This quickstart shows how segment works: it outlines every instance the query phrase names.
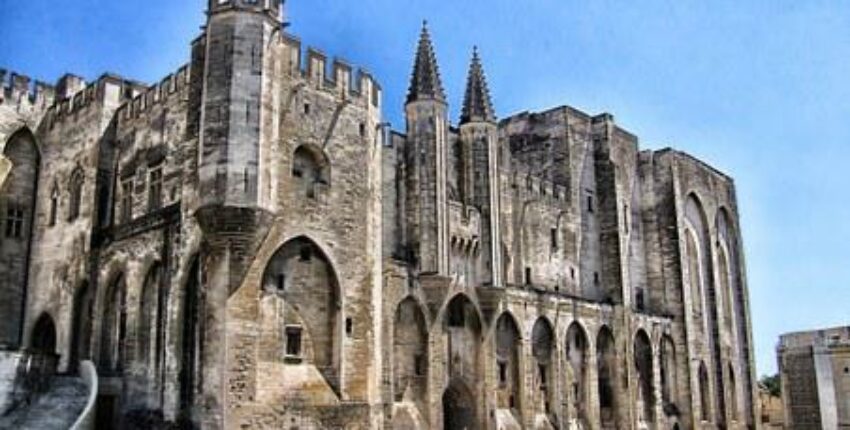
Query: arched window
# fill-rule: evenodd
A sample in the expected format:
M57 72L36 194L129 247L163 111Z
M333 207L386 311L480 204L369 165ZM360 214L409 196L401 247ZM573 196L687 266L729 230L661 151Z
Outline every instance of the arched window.
M675 345L672 339L668 336L664 335L661 342L660 360L661 368L661 380L662 396L665 407L670 404L675 405L677 398L677 379L676 368Z
M162 269L160 264L156 263L149 269L144 282L140 302L138 330L137 340L139 349L139 360L151 375L155 374L154 370L158 368L161 360L163 341L163 329L164 319L163 292L161 286Z
M45 313L40 316L35 325L32 333L31 346L34 351L44 354L49 354L51 355L56 353L56 343L57 339L55 325L49 314Z
M729 283L730 276L729 265L729 261L725 247L721 245L718 249L718 265L719 287L722 296L723 304L723 311L724 327L729 335L733 334L733 327L732 323L733 319L732 304L732 298L731 289Z
M734 368L731 362L727 366L728 370L729 386L729 399L730 411L732 420L737 420L739 417L738 396L736 376Z
M686 247L688 271L688 280L690 285L691 297L691 302L694 314L698 316L702 315L702 295L703 291L702 287L700 257L695 236L691 230L686 230Z
M82 194L84 182L84 176L82 170L78 167L72 174L69 183L70 200L69 203L69 220L72 221L76 220L80 216L81 210Z
M298 193L308 198L313 199L330 185L330 165L328 159L321 150L307 145L302 145L297 148L293 154L292 175L295 181Z

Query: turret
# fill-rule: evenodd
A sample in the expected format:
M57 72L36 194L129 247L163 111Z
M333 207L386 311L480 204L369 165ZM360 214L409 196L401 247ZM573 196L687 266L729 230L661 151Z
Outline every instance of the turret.
M447 113L448 109L436 59L427 26L423 27L417 50L412 78L406 106L407 140L405 155L405 181L407 201L406 212L407 223L406 240L412 251L422 273L447 274L449 269L448 244L449 240L447 198L447 147L449 123Z
M467 201L481 210L482 219L481 230L483 282L495 286L502 286L502 267L500 219L498 141L498 132L495 115L486 79L478 52L476 47L473 52L469 70L460 123L460 132L461 140L468 162L462 164L472 170L463 176L468 183L460 186L468 190L465 194Z

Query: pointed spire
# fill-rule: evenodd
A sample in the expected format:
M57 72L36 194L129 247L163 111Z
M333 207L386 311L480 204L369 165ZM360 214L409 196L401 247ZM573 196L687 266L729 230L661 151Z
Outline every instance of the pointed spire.
M426 99L432 99L445 102L445 96L440 77L436 57L427 27L427 21L423 21L423 26L417 50L412 78L407 100L408 103L419 100Z
M461 124L472 122L495 122L495 115L486 79L478 52L477 46L473 48L473 54L470 66L461 117Z

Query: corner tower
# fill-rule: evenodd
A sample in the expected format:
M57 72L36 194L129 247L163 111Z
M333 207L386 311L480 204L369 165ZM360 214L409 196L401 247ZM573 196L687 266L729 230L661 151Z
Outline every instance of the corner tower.
M449 126L447 112L448 108L439 73L436 57L427 27L424 22L417 50L412 78L405 108L407 132L407 142L405 154L405 180L407 200L406 215L407 221L407 241L422 273L448 274L449 268L448 244L449 238L447 206L447 146Z
M472 204L480 209L482 217L481 231L483 280L486 285L503 286L501 254L500 209L498 142L498 132L494 110L480 57L477 48L474 48L468 75L460 123L460 137L466 153L471 155L471 162L463 164L470 166L472 173L463 176L471 183L462 185L471 191L470 199Z

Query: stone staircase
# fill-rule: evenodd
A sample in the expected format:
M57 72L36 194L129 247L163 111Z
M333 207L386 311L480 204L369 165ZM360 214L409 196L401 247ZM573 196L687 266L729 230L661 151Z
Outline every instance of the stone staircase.
M29 404L23 403L16 406L5 415L0 417L0 429L41 430L66 430L72 426L86 405L88 394L88 388L79 377L58 376L53 378L49 389L44 393L34 399Z

